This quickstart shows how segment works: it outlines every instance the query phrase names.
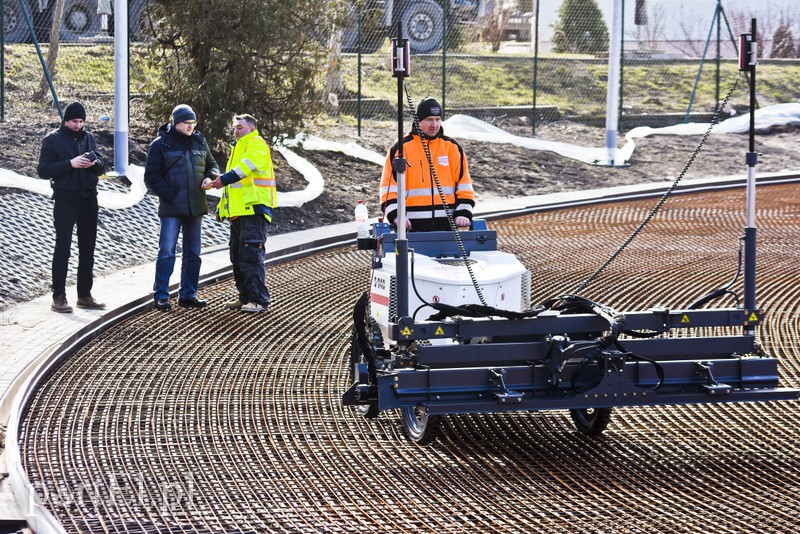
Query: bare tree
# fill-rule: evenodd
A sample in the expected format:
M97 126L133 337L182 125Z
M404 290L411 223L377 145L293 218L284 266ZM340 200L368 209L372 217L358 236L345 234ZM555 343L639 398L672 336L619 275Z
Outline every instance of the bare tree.
M64 8L64 0L56 0L54 11L53 19L50 31L49 44L46 61L46 66L47 70L50 74L51 78L55 76L60 38L60 31ZM44 101L50 88L46 72L43 72L38 90L33 94L33 99L37 101Z
M795 43L793 34L788 24L783 20L773 35L772 49L770 56L772 58L790 58L795 56Z

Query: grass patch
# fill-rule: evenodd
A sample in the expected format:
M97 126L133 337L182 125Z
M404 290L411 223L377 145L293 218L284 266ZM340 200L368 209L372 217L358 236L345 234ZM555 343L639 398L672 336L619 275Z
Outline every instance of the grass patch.
M534 74L536 78L536 106L555 106L564 115L580 118L604 117L608 71L605 60L579 56L547 54L535 62L531 54L521 55L484 53L477 55L450 54L444 60L438 55L412 57L412 75L406 82L415 101L427 95L443 98L442 84L447 83L446 100L448 107L531 106L534 100ZM715 62L707 62L698 80L699 61L678 60L670 61L624 63L622 101L624 112L635 114L681 113L686 111L693 97L692 110L707 112L715 108L717 90L722 99L738 74L737 63L732 60L722 61L718 85ZM112 44L82 45L62 43L59 48L59 59L52 82L61 101L114 94L114 54ZM6 113L47 104L31 102L31 97L39 86L43 68L33 45L12 44L6 46ZM758 98L761 105L800 101L800 63L791 60L781 61L771 60L758 64ZM391 76L387 54L362 56L361 90L363 97L384 99L394 104L397 97L397 80ZM151 93L159 74L148 67L146 60L147 45L132 45L129 58L131 89L135 93ZM355 94L359 89L356 55L347 55L342 58L343 77L347 93ZM744 77L740 77L739 86L730 102L739 109L749 107L749 92ZM42 51L46 57L47 45L42 45Z

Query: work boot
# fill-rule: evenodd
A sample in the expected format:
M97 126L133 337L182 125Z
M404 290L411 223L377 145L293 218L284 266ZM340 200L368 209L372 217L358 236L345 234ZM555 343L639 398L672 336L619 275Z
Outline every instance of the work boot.
M232 301L225 302L224 307L226 309L241 309L246 303L243 302L238 298Z
M252 312L250 313L259 312L269 312L269 303L263 304L254 302L250 302L241 306L240 310L244 312Z
M55 312L62 313L73 313L73 307L69 306L65 295L54 295L53 299L53 303L51 305L51 310Z
M106 304L97 302L91 295L87 297L79 297L76 304L78 308L87 309L98 310L102 310L106 308Z
M182 307L193 308L201 308L205 307L208 303L206 300L198 298L196 296L186 299L178 299L178 305Z

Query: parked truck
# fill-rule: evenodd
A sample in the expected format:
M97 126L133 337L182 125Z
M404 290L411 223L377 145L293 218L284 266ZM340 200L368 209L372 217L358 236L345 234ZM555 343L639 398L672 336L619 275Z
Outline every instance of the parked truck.
M63 14L60 31L60 39L66 41L76 41L110 35L114 28L113 17L113 2L109 0L64 0ZM23 43L32 41L30 30L20 0L2 0L4 13L4 42L9 43ZM22 0L27 8L37 40L46 42L49 38L55 9L56 0ZM128 28L132 40L141 40L146 38L150 0L129 0Z
M383 45L387 37L394 33L398 21L402 22L403 33L405 38L409 39L412 53L431 53L441 48L444 30L445 13L449 27L454 24L465 23L474 24L486 11L487 0L366 0L362 5L357 4L353 12L354 23L345 31L342 47L343 52L358 52L358 27L356 22L361 16L361 53L374 53Z

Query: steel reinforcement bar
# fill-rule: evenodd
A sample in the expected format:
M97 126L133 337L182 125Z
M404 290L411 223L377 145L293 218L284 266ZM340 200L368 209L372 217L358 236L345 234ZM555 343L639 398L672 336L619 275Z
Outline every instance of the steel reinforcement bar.
M614 532L673 531L794 531L800 511L800 447L796 431L797 401L617 409L605 435L594 440L576 434L566 412L450 415L444 418L442 437L424 448L404 440L398 415L387 413L370 422L341 406L340 395L347 386L352 306L369 281L369 253L348 244L287 261L275 257L267 272L274 303L269 315L244 315L221 307L235 292L231 280L217 272L202 290L212 305L201 311L180 308L166 314L149 308L149 297L75 337L30 379L17 403L7 436L16 491L32 498L26 504L35 530L63 529L69 532L171 532L536 531ZM729 281L734 274L743 222L744 189L716 186L673 197L648 227L585 292L587 297L620 310L661 306L677 309ZM540 302L575 287L607 257L652 207L652 197L539 209L493 221L502 249L515 253L533 272L532 303ZM800 248L800 197L794 182L759 188L758 303L768 314L758 334L767 351L780 360L782 386L800 386ZM719 305L734 304L728 296Z

